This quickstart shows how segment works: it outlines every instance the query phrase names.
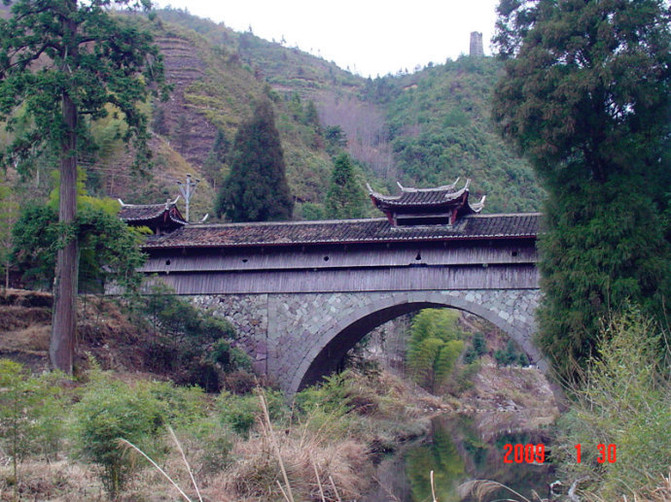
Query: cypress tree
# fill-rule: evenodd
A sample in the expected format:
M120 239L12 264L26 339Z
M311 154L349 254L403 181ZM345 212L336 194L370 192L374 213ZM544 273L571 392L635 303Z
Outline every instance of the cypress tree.
M532 163L549 196L546 205L546 231L540 242L542 282L545 297L539 311L540 345L566 377L594 351L600 318L634 301L656 315L663 315L663 299L671 294L671 252L668 213L668 194L671 190L671 171L668 160L671 71L671 36L669 11L662 0L620 1L536 0L529 2L501 0L496 41L500 54L508 58L504 75L495 92L493 114L504 135L511 138Z
M59 206L59 222L62 229L71 228L75 223L77 214L76 201L77 160L80 152L89 146L92 140L90 129L91 121L105 117L111 108L128 126L122 136L125 141L133 141L138 166L146 165L149 158L147 120L137 104L146 100L152 92L148 86L152 81L160 84L162 98L167 99L167 87L163 85L163 67L158 48L152 41L152 35L128 19L112 14L115 7L150 7L151 1L134 2L130 0L53 0L48 2L33 0L2 0L5 5L11 4L11 17L0 20L0 120L14 136L0 161L19 164L44 152L58 152L60 177ZM57 253L50 357L53 366L71 374L73 367L76 321L75 298L77 293L78 257L79 252L77 238L66 238ZM19 110L25 110L30 126L22 131L16 128Z
M230 156L231 170L220 191L216 210L219 217L224 214L234 222L251 221L270 221L287 220L291 218L294 205L286 178L284 157L279 134L276 127L272 105L267 99L257 105L253 117L241 125L236 135Z
M342 153L336 158L327 195L326 206L328 217L335 219L360 218L364 216L365 210L365 194L363 191L350 158L346 153Z

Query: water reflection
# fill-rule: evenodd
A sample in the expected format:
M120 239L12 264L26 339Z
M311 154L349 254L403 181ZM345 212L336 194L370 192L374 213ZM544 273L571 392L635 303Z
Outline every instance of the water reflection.
M494 480L506 485L532 500L532 491L546 497L550 474L550 465L546 463L541 465L521 463L505 464L503 458L505 444L547 444L547 437L539 431L503 432L495 436L482 437L472 417L463 416L439 416L432 420L432 434L422 442L405 448L392 457L383 460L378 469L378 484L364 501L369 502L395 501L406 502L431 501L430 471L434 470L434 481L437 499L443 502L473 501L478 499L460 497L457 487L471 479L485 479ZM479 500L488 502L505 498L514 499L508 491L496 491Z

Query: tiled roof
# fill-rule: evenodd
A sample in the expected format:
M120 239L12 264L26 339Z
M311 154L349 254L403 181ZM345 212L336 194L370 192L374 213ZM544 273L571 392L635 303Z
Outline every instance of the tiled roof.
M151 219L158 217L165 211L165 204L154 204L150 205L123 205L118 214L119 218L125 221L133 221Z
M123 204L118 214L119 218L126 222L134 222L152 220L161 217L166 211L171 221L180 224L186 224L181 215L174 204L169 204L164 203L160 204L140 205Z
M371 195L390 206L413 206L436 205L443 205L448 204L461 198L463 194L466 190L463 189L458 191L438 190L403 191L400 196L386 196L374 193Z
M406 188L399 184L401 195L389 196L376 193L368 184L369 193L376 207L387 214L402 214L410 212L414 214L424 213L429 214L438 211L448 211L456 208L462 216L480 212L484 204L484 196L480 202L472 204L468 201L470 180L466 181L465 185L460 190L454 190L459 178L454 183L440 187L419 189L413 188Z
M535 213L521 214L472 215L462 218L456 225L393 226L385 219L348 220L297 222L249 223L198 225L188 225L168 235L150 236L144 246L145 249L196 247L227 247L301 245L339 243L419 242L428 241L510 238L535 238L539 231L540 213Z

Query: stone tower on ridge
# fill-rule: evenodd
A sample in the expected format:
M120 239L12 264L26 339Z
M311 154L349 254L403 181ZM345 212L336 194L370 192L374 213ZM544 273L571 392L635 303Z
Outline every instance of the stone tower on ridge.
M482 34L481 32L471 32L470 37L470 57L484 57Z

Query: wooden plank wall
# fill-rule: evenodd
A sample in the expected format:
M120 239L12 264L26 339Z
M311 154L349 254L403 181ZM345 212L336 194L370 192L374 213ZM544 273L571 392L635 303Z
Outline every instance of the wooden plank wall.
M240 271L347 268L403 266L414 264L433 265L514 264L537 263L537 254L532 242L521 240L516 243L494 244L483 241L477 241L469 245L424 244L383 247L358 247L350 246L307 248L274 248L238 250L239 249L170 251L154 251L141 271L148 273L200 272L209 271Z
M500 289L538 289L538 270L533 264L521 265L458 266L422 266L384 267L349 269L316 269L308 270L207 272L173 273L160 276L161 280L175 289L178 294L192 295L199 294L291 293L326 292L398 291L403 290Z

